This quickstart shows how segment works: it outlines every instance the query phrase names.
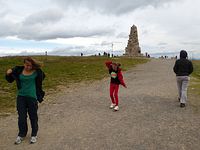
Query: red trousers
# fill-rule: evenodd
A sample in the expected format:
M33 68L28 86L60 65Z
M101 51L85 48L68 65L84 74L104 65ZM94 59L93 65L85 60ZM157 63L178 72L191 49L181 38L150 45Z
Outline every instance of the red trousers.
M116 105L117 107L118 105L118 96L119 84L116 84L110 83L110 97L112 101L112 103Z

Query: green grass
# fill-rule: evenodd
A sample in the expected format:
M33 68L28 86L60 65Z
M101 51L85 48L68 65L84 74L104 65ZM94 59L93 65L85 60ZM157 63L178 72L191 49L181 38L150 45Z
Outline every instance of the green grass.
M194 73L193 71L192 76L189 89L190 91L190 93L188 94L192 95L193 98L190 100L192 101L190 101L193 106L194 106L195 110L198 110L199 112L200 108L200 103L199 99L200 95L200 62L199 60L195 60L194 62L193 60Z
M200 60L195 60L194 62L193 60L194 72L192 74L194 77L200 80Z
M47 93L51 90L55 91L57 86L62 85L66 86L83 81L88 81L99 80L109 75L104 63L106 60L110 60L110 58L102 57L72 57L50 56L47 57L43 56L36 56L32 58L34 58L38 61L44 63L42 68L46 75L44 82L44 88ZM7 69L13 67L17 65L23 65L23 57L4 57L0 59L0 76L1 74L0 81L0 114L15 111L16 87L16 83L10 84L5 80L4 76ZM118 62L122 64L122 70L125 71L134 66L141 63L145 63L149 60L140 58L134 58L120 57L118 58L113 58L112 61Z

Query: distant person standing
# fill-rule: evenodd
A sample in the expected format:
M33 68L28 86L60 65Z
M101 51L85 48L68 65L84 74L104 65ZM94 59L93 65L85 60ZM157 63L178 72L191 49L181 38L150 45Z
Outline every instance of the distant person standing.
M37 112L38 108L38 102L36 101L42 102L45 93L42 89L42 82L45 77L45 76L44 72L40 69L40 65L34 60L30 57L28 57L24 59L24 65L22 66L17 66L11 69L8 69L6 73L6 80L11 83L15 80L16 82L18 91L17 92L17 104L18 118L18 122L19 132L15 142L15 144L20 144L24 139L26 136L28 131L27 118L27 112L28 114L30 119L32 131L31 136L30 143L34 143L37 141L38 123L38 116Z
M185 107L187 100L187 89L190 78L189 76L193 71L193 67L192 62L188 60L188 55L186 51L185 50L181 50L180 53L180 59L176 60L175 64L173 68L174 72L176 73L176 77L178 89L179 98L178 98L180 102L180 107Z
M119 110L118 101L118 94L119 86L120 84L126 88L127 88L125 83L123 79L123 76L121 71L120 64L118 63L114 63L110 61L109 61L105 63L108 69L109 73L111 77L110 84L110 97L112 102L110 106L111 109L114 109L114 111L118 111Z

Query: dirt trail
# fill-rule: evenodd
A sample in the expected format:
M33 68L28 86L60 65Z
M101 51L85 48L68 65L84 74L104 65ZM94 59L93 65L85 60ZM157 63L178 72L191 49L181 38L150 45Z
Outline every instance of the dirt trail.
M198 113L193 112L192 108L189 103L186 108L180 108L177 99L177 92L175 78L172 68L174 64L174 60L153 60L145 64L140 65L124 73L124 77L128 87L126 90L121 86L119 93L119 103L120 109L117 113L109 109L110 102L109 95L109 77L100 81L96 81L90 84L66 90L50 97L55 100L49 103L44 103L39 106L39 125L38 142L33 145L29 145L30 129L26 139L19 145L13 145L17 132L17 115L15 114L5 118L0 118L0 149L3 150L40 150L109 150L113 149L118 150L196 150L200 149L199 143L200 135L200 118Z

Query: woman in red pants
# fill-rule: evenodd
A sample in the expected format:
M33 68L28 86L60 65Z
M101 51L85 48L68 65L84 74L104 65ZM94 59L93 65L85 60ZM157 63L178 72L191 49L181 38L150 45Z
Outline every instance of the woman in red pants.
M109 71L109 73L111 77L110 86L110 97L112 102L110 106L111 110L113 107L115 111L118 111L119 110L118 101L118 94L119 86L120 84L126 88L127 88L125 83L124 82L122 73L120 67L119 69L120 64L111 62L112 61L109 61L105 63Z

